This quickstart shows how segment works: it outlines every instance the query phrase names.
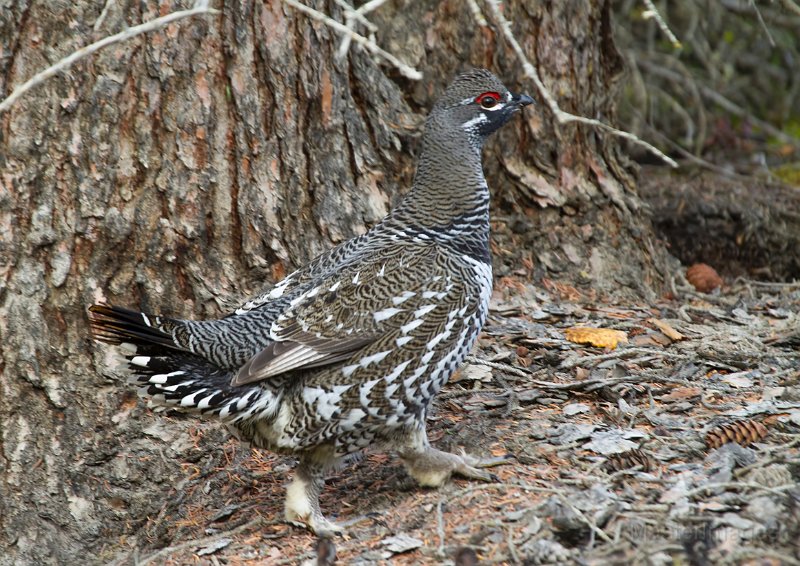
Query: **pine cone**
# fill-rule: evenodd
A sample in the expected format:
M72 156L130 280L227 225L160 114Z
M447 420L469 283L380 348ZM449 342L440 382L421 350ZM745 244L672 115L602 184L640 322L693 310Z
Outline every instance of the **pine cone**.
M717 288L722 286L723 281L715 270L709 265L702 263L697 263L687 269L686 276L688 282L694 286L696 290L705 293L710 292Z
M625 452L614 454L608 457L604 467L607 472L615 472L640 466L642 472L651 472L655 467L655 463L653 459L641 450L637 449L633 449Z
M533 566L542 564L565 563L570 561L572 554L570 550L566 548L557 541L549 539L541 539L534 542L532 546L528 549L528 554L524 559L523 564Z
M708 432L706 436L706 444L711 449L715 449L720 447L729 442L735 442L744 447L762 439L768 434L767 428L759 422L751 420L742 420L721 425L716 427Z

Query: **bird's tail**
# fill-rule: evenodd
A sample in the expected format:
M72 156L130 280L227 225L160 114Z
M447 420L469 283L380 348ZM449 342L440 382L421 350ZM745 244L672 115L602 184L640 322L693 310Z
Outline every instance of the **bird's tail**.
M89 309L89 322L94 339L118 347L123 359L120 368L139 389L140 394L157 403L185 411L218 416L226 422L233 423L255 416L269 416L277 410L277 397L269 390L254 385L234 387L230 385L234 372L219 367L206 359L183 348L173 338L172 331L180 321L104 304L94 304Z

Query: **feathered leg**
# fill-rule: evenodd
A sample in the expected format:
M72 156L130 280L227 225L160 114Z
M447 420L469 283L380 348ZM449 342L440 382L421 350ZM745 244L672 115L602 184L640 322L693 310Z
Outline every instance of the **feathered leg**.
M334 460L325 457L319 451L303 455L296 469L292 483L288 486L285 507L285 517L286 521L299 526L307 528L319 536L331 536L344 532L342 527L326 519L320 510L319 497L324 486L325 474L333 466Z

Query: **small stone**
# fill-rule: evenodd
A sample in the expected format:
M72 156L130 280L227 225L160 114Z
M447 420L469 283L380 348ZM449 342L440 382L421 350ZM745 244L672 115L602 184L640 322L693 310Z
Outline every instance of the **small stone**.
M418 548L423 545L423 541L413 537L404 533L400 533L396 535L382 540L381 543L386 549L388 551L393 554L398 554L410 551Z
M590 407L583 403L570 403L563 407L562 411L565 415L570 416L581 413L585 413L589 411Z

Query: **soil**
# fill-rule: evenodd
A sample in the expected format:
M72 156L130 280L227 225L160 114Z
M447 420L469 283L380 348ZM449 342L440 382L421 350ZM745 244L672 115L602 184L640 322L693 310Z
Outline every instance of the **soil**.
M337 564L553 564L800 564L800 283L766 283L737 278L711 294L700 294L686 284L654 304L607 304L602 297L591 300L575 288L547 281L536 288L510 275L497 282L491 316L471 360L437 398L428 429L436 447L486 457L514 457L494 470L498 481L489 484L455 478L439 490L418 488L393 454L371 453L331 475L321 498L324 513L347 526L346 534L328 542L281 521L284 492L293 464L292 459L242 448L217 425L177 417L152 415L140 404L132 407L129 418L152 420L151 433L164 458L181 460L183 472L158 516L145 519L130 538L106 541L97 562L117 564L331 564L335 555ZM613 349L568 341L566 330L576 325L621 331L627 340Z

